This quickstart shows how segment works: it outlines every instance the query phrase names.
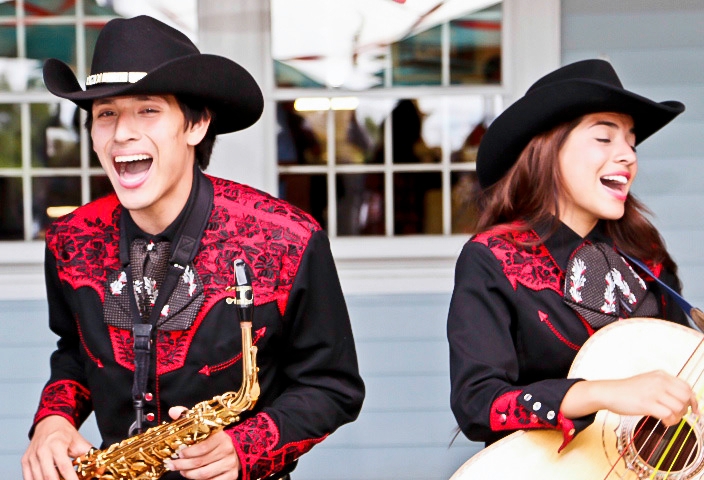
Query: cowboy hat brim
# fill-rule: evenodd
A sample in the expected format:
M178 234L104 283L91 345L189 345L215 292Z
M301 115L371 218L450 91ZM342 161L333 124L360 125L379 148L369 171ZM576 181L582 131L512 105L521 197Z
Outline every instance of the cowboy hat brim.
M43 71L45 85L50 92L58 96L72 101L81 108L89 110L94 99L118 96L145 94L172 94L184 99L197 99L214 112L214 130L216 134L229 133L247 128L258 120L263 110L263 99L261 91L252 76L238 64L224 57L200 53L181 57L161 65L138 81L133 83L108 83L95 85L83 90L70 67L60 60L50 59L45 62Z
M478 149L476 166L479 182L482 188L487 188L501 179L515 163L522 151L533 137L561 124L591 113L604 112L626 113L633 118L637 145L664 126L685 110L684 104L676 101L656 102L611 84L589 79L568 79L534 89L511 105L493 121L482 138Z

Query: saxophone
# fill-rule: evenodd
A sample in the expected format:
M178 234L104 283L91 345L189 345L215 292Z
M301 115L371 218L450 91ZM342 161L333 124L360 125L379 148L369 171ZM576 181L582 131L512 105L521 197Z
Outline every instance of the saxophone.
M84 455L76 458L73 463L79 480L152 480L157 479L165 473L164 460L176 455L181 448L198 443L227 426L238 421L241 413L252 408L258 399L260 392L256 362L257 347L252 345L253 292L245 262L239 259L234 262L235 274L237 286L226 289L235 291L235 298L227 298L227 303L237 305L242 335L242 356L243 380L240 389L236 392L227 392L212 399L198 403L175 421L155 426L140 434L133 436L102 450L92 448Z

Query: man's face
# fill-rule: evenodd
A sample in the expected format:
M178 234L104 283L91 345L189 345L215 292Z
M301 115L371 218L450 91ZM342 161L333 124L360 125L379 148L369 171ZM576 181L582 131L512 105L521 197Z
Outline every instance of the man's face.
M192 173L195 159L194 148L202 139L207 129L208 121L186 127L184 117L174 95L138 95L100 99L93 101L92 112L93 120L91 132L93 147L122 205L129 210L139 226L150 233L159 233L174 220L185 204L189 195L193 177Z

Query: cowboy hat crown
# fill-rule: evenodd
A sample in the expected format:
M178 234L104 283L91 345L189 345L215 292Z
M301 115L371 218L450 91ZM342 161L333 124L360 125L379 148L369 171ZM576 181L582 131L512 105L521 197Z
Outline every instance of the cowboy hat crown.
M604 112L626 113L633 118L637 145L684 111L684 105L676 101L656 102L624 89L615 71L609 62L597 59L589 59L566 65L546 75L534 83L522 97L510 106L491 123L480 142L476 165L477 174L481 188L487 188L499 181L515 163L523 150L532 138L561 124L591 113Z
M90 73L86 80L86 90L82 88L69 66L57 59L48 59L44 66L44 81L48 90L57 96L71 100L83 109L89 110L94 99L116 96L143 94L172 94L191 101L201 102L214 113L213 128L216 133L228 133L246 128L258 121L263 109L263 99L261 91L253 77L240 65L224 57L201 53L188 37L181 32L147 15L129 19L115 19L108 22L101 31L96 42Z

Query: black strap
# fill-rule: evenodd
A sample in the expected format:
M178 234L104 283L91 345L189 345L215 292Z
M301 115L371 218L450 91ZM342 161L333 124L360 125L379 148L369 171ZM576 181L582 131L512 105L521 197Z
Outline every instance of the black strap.
M187 210L175 235L176 242L172 245L169 266L155 303L151 310L148 323L144 322L137 306L132 279L129 254L129 242L126 234L126 222L124 212L120 219L120 260L127 277L127 283L129 287L130 309L133 320L134 360L135 371L132 391L133 403L135 410L135 421L130 428L129 436L142 433L144 395L146 391L151 357L151 345L154 339L156 328L162 309L170 297L187 265L195 258L213 206L214 190L211 182L195 166L194 175L194 201L187 204Z
M678 293L668 285L657 277L647 266L645 263L628 255L619 248L618 252L629 261L639 267L655 281L659 286L663 288L680 307L684 310L685 314L691 318L694 307L688 302Z

